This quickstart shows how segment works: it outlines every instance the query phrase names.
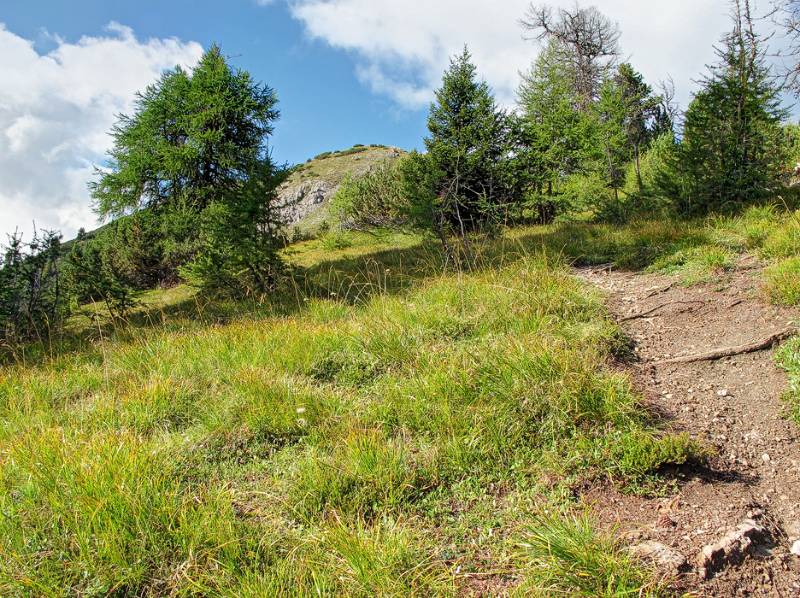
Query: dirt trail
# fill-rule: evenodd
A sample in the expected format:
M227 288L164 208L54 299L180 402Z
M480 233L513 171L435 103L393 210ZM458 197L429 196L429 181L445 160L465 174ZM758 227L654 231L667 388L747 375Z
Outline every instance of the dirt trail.
M774 363L774 350L764 350L717 360L694 363L663 363L670 358L747 344L768 337L800 319L799 311L767 305L759 298L757 264L745 260L725 282L685 288L672 277L595 269L580 269L578 274L607 293L609 308L634 342L637 359L631 367L639 388L672 429L686 432L717 449L707 468L678 471L679 492L665 498L643 498L623 495L607 488L588 495L603 521L617 525L630 544L668 549L665 560L675 560L682 586L699 596L800 596L800 557L790 554L790 547L800 536L800 427L784 418L785 407L780 398L786 387L786 376ZM729 537L721 552L708 549L703 570L702 548L717 543L747 520L748 527Z

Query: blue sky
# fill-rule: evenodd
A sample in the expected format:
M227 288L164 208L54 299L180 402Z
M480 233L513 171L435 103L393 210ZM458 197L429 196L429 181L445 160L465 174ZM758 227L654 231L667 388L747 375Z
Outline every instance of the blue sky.
M400 107L389 98L375 94L359 82L348 52L332 48L323 41L310 39L304 32L302 24L290 16L288 5L280 1L262 7L252 0L126 0L4 0L0 9L0 19L11 32L35 42L37 50L44 54L55 46L54 35L74 43L83 35L101 35L109 22L117 22L131 28L139 39L176 37L186 41L196 41L206 47L217 41L236 66L246 69L275 89L279 95L281 115L272 144L274 155L279 161L298 162L327 150L348 147L356 143L384 143L410 149L419 146L425 131L425 108Z
M111 141L107 133L119 112L130 112L133 95L175 64L191 66L211 43L219 43L235 65L248 71L277 90L282 115L271 143L276 160L296 163L322 152L362 143L384 143L409 149L422 146L428 104L450 57L468 43L479 70L503 106L512 108L520 74L536 57L538 46L524 39L519 24L530 0L0 0L0 240L17 228L29 236L33 226L61 230L68 239L80 226L91 228L97 224L87 189L95 165L102 163ZM670 76L675 81L678 100L685 106L705 65L714 61L713 45L729 27L727 0L671 0L657 5L643 0L592 0L595 5L621 26L623 55L654 84ZM575 0L551 0L551 4L572 5ZM770 0L754 0L758 6Z

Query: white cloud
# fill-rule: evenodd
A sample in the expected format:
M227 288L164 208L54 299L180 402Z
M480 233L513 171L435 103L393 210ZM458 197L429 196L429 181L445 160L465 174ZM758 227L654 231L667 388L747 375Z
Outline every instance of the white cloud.
M303 22L309 35L333 46L354 52L357 62L357 74L373 91L389 96L403 106L416 109L429 102L450 57L468 43L479 70L494 89L500 102L507 106L513 104L520 71L527 69L537 52L536 44L524 40L519 23L530 0L380 0L288 0L293 16ZM672 75L678 89L680 102L686 104L693 88L692 80L698 78L706 65L714 60L713 46L729 26L727 1L723 0L673 0L658 3L642 0L588 0L582 4L593 4L621 26L623 51L650 82L657 82ZM575 0L553 0L550 5L572 6Z
M96 223L86 185L92 176L93 165L101 162L111 142L108 132L119 113L130 112L136 92L153 82L162 71L177 64L193 65L203 52L200 44L172 39L138 40L130 28L112 22L103 36L82 38L73 44L54 37L56 48L45 54L38 53L31 42L9 31L0 23L0 116L0 243L17 227L29 237L34 219L38 228L61 229L68 238L80 227L93 227Z

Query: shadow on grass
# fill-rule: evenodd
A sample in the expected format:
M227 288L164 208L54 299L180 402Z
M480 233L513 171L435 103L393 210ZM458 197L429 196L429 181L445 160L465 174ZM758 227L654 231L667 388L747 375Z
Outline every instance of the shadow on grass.
M122 320L113 320L97 310L80 325L74 325L59 338L43 343L32 344L13 354L4 354L4 361L19 362L29 365L73 353L96 351L97 341L108 339L125 342L142 330L181 331L226 324L244 318L288 317L302 313L310 299L336 300L351 305L364 304L377 295L395 295L455 270L447 266L441 246L435 239L421 238L417 243L407 247L369 251L359 255L336 256L337 251L330 250L331 259L324 258L309 267L297 267L289 283L279 292L263 302L245 298L217 298L194 294L167 304L143 305ZM540 256L552 264L584 266L610 264L618 268L633 270L644 269L659 260L686 249L710 243L708 232L696 223L660 221L649 221L623 226L577 223L510 229L497 238L474 238L471 244L472 257L464 270L478 272L505 267L531 256Z

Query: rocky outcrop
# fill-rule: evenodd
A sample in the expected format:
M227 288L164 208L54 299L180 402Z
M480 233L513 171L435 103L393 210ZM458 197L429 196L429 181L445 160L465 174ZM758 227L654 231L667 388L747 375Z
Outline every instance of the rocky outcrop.
M678 551L661 543L654 541L647 541L631 547L630 552L636 556L645 560L650 561L661 567L669 570L673 573L683 571L687 565L687 559Z
M347 150L328 152L295 168L290 177L278 190L278 202L285 226L298 227L312 230L328 220L328 205L347 176L361 177L372 168L387 161L397 160L403 153L396 148L381 146L356 146Z
M697 564L701 577L707 579L726 566L739 563L750 553L756 542L764 540L767 534L767 529L756 520L763 514L757 511L752 517L745 520L735 529L730 531L716 543L704 546L697 558Z
M335 186L324 180L311 180L292 185L285 186L279 190L279 204L285 225L291 225L296 224L316 211L334 196L339 186Z

